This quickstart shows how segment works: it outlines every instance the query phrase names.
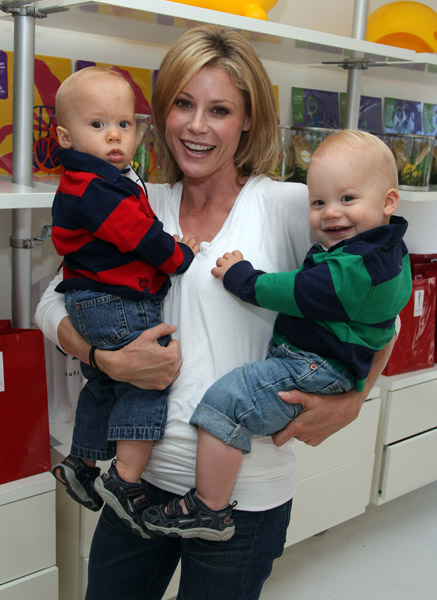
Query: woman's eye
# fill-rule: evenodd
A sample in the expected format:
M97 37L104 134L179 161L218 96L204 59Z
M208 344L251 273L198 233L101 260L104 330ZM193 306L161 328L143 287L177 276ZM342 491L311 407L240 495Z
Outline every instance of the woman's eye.
M175 105L180 108L189 108L191 105L189 101L181 98L179 98L175 100Z
M103 125L101 122L97 121L93 121L92 123L92 127L96 129L98 129L104 126Z
M227 115L229 112L227 108L220 106L216 107L211 111L215 114L222 115Z

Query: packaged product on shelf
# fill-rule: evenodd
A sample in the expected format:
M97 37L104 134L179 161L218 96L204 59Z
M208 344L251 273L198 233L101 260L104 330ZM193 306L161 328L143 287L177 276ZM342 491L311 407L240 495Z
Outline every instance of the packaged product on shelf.
M434 138L430 136L421 135L387 134L386 137L394 155L398 171L400 189L429 190L431 170L434 148Z
M335 129L306 127L291 127L292 135L291 141L292 147L292 175L290 180L295 182L306 183L308 166L313 154L317 148L324 139L339 130Z

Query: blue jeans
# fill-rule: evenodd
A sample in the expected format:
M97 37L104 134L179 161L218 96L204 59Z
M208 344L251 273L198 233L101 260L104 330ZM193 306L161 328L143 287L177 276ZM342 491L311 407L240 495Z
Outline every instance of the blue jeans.
M247 453L251 450L250 438L253 434L268 436L282 429L299 414L302 408L301 404L287 404L278 395L279 391L297 390L321 394L337 394L351 390L355 380L351 372L346 367L341 373L318 355L300 351L294 351L285 345L278 346L271 340L266 360L252 363L247 363L222 377L209 388L193 413L190 423L207 431L224 442Z
M268 511L252 512L233 510L236 529L235 536L225 543L195 539L170 538L166 536L152 538L147 540L135 535L118 519L113 511L105 506L94 534L90 556L86 600L159 600L163 596L180 558L181 562L181 579L177 600L255 600L259 598L263 584L271 572L273 560L282 554L289 522L292 500ZM149 484L149 493L152 505L167 503L174 495Z
M144 390L127 383L117 382L99 373L85 363L81 363L82 372L87 381L80 394L77 407L71 452L76 457L99 460L110 460L115 454L115 440L159 440L163 438L167 415L167 405L168 391ZM143 331L160 323L160 304L151 300L135 301L109 294L85 290L73 290L65 293L65 303L73 325L89 343L105 350L115 350L127 344L139 336ZM159 343L168 344L168 339L161 339Z

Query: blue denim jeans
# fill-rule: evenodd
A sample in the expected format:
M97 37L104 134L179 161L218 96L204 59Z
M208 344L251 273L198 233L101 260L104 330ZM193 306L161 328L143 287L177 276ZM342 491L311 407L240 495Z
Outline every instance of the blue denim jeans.
M354 385L354 377L346 367L341 373L316 354L292 351L287 345L278 346L271 340L266 360L252 363L247 363L222 377L207 390L202 400L193 413L190 423L198 426L225 442L247 453L251 450L250 438L253 434L268 436L282 429L299 414L302 408L301 404L288 404L280 399L277 392L295 390L323 394L337 394L349 391Z
M166 421L168 391L143 390L127 383L117 382L99 373L85 363L81 363L82 372L87 381L80 394L77 406L71 453L77 457L100 460L110 460L115 454L115 440L159 440L163 438ZM105 350L115 350L127 344L139 336L143 331L160 323L160 304L151 300L133 301L115 295L85 290L74 290L65 293L65 303L73 325L89 343ZM168 339L161 339L159 343L168 344Z
M95 532L90 554L86 600L161 600L177 565L181 559L181 578L177 600L257 600L260 596L263 584L270 574L273 561L282 554L289 522L292 500L272 510L256 512L233 510L236 531L234 537L225 542L218 542L194 539L170 538L166 536L156 537L146 540L133 534L112 511L105 506ZM175 495L150 485L149 493L152 504L165 504Z

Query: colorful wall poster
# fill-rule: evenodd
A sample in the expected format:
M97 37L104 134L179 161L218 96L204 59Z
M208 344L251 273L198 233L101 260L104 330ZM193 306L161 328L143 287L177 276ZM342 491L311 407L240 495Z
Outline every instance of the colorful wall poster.
M35 55L34 94L33 174L59 174L60 168L57 156L58 147L55 128L55 98L58 87L72 72L70 60L64 58ZM12 138L13 116L13 52L7 51L0 51L0 174L12 174Z
M391 98L385 98L384 109L384 128L386 133L419 134L423 134L422 111L422 103L420 102Z
M360 99L358 129L372 133L379 134L383 132L382 105L382 99L380 98L367 96L361 96ZM340 119L341 127L344 127L344 123L346 106L346 93L342 92L340 95Z
M292 87L292 118L294 126L333 128L337 129L340 128L339 98L339 93L335 92Z

